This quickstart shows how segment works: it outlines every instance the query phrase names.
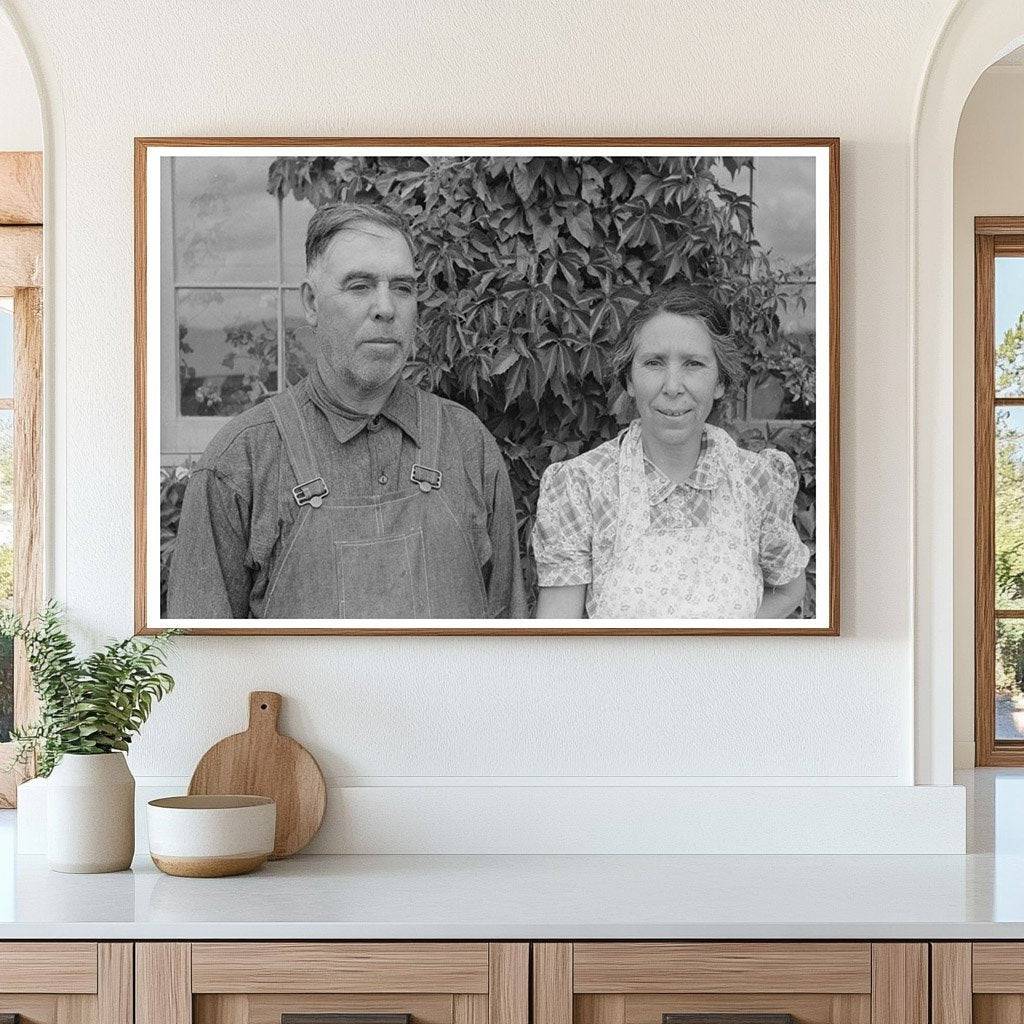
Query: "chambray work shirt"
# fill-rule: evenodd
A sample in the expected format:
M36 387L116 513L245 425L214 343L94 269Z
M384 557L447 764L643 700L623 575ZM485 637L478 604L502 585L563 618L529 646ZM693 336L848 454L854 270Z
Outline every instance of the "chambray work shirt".
M271 411L264 403L243 413L226 425L209 444L187 486L170 574L167 614L169 618L260 618L275 560L282 557L299 510L291 493L297 482ZM478 558L489 617L525 617L526 611L518 548L515 512L507 471L495 440L473 413L454 402L442 399L440 457L444 489ZM319 470L332 494L365 495L392 493L407 483L416 460L419 428L415 387L400 380L377 417L343 415L318 403L307 386L299 385L297 396ZM324 553L324 572L334 572L329 551ZM433 420L422 429L435 430Z
M612 561L618 515L620 435L577 457L548 467L542 478L533 536L539 586L564 586L592 583L595 565L607 567ZM798 482L795 466L787 453L768 448L756 453L738 449L741 478L740 499L752 543L751 560L761 567L765 583L777 587L794 580L808 564L809 550L800 540L792 518ZM698 462L685 482L677 485L645 457L644 474L650 507L651 532L665 534L709 524L713 499L727 483L715 436L706 430Z

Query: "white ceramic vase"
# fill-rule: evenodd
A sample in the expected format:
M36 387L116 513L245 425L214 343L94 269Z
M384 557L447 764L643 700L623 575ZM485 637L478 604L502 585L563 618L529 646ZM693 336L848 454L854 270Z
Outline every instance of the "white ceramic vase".
M47 780L47 862L51 870L70 873L98 873L124 870L130 866L134 853L134 807L135 781L121 752L81 755L65 754Z

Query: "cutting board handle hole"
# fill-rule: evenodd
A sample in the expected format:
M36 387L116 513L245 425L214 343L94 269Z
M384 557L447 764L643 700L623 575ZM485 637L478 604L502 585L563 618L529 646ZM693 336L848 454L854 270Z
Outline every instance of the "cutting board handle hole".
M260 706L261 711L262 710L266 710L268 709L268 705L266 703L262 703Z

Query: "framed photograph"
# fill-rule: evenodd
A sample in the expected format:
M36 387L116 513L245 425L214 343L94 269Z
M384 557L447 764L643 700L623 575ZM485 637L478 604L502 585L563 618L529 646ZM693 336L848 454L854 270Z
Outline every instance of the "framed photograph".
M835 634L839 632L838 443L839 140L835 139L145 139L136 139L136 628L143 633L173 627L206 634Z

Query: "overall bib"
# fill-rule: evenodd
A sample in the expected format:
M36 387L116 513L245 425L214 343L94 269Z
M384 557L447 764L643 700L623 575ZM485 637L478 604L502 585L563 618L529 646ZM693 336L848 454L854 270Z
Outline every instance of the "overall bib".
M399 481L400 490L376 495L338 494L328 492L293 388L268 400L298 485L292 493L300 511L290 531L282 537L280 556L270 571L264 617L325 619L486 618L486 598L480 562L474 546L445 498L444 475L440 470L441 402L417 390L418 439L416 461L410 481Z
M595 584L596 618L625 618L721 619L754 617L763 595L763 573L750 552L757 550L746 524L742 478L734 444L727 437L715 445L722 470L722 482L710 492L710 510L707 525L652 534L650 508L639 425L627 431L620 447L618 473L619 506L611 568Z

